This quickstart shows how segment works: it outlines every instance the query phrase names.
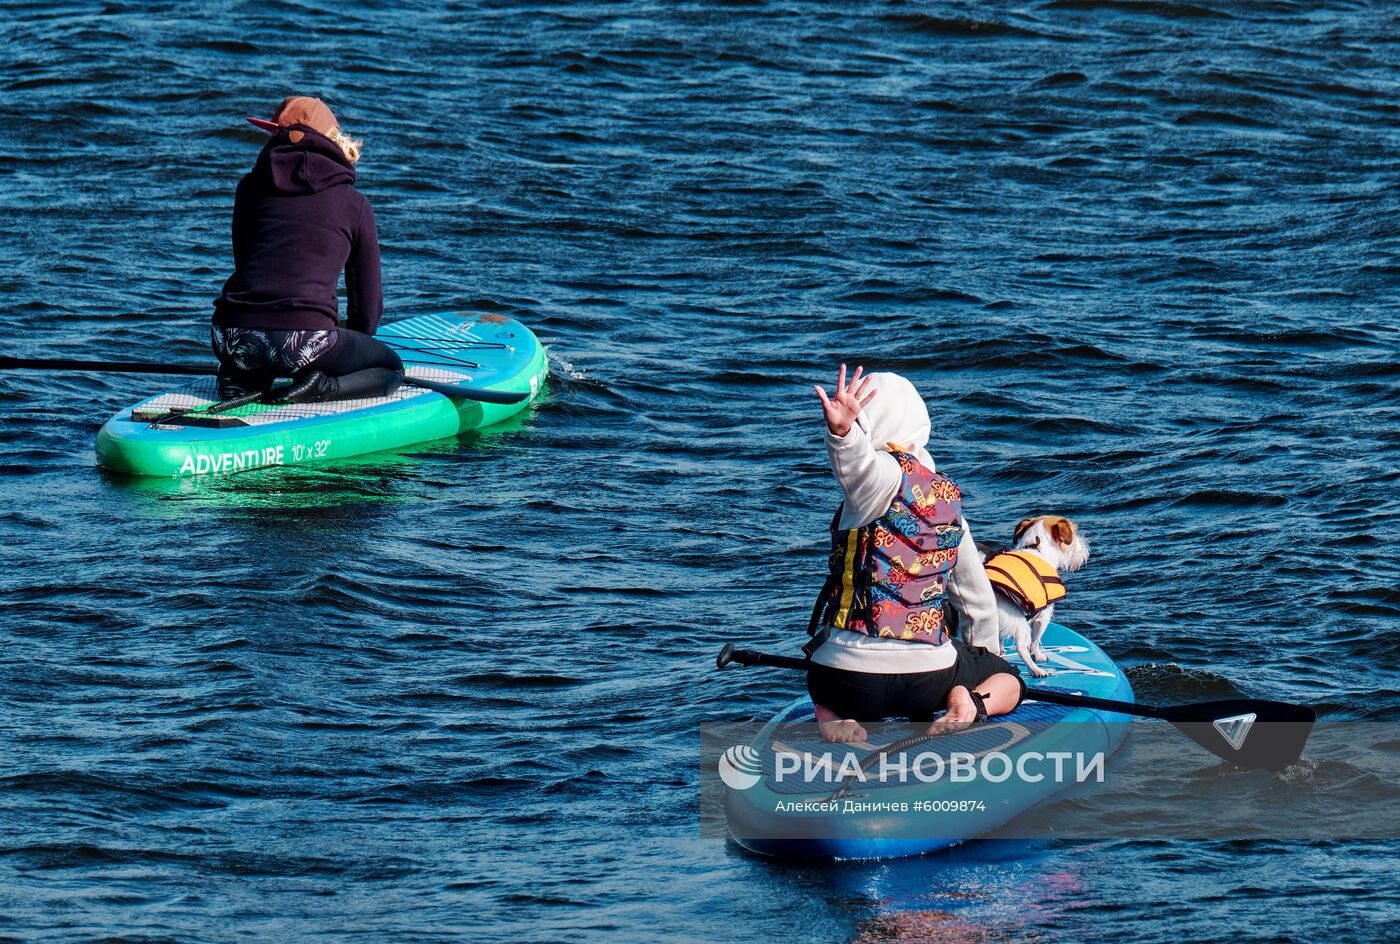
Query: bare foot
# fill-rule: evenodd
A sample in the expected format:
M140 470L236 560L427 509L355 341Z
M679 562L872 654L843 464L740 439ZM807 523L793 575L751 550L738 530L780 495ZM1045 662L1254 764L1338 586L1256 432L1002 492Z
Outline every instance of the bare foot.
M930 736L957 732L964 729L976 720L977 709L967 688L963 686L955 686L949 693L947 710L931 724L927 731Z
M865 741L868 732L856 721L847 719L819 722L820 733L825 741L838 743L856 743Z

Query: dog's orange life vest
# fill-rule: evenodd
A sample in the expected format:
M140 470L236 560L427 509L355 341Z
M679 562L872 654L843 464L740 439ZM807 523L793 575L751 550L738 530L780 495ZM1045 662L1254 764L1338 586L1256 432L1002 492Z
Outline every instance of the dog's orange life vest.
M1004 593L1029 617L1066 596L1065 586L1057 571L1043 558L1029 551L1000 551L983 562L987 575L995 589Z

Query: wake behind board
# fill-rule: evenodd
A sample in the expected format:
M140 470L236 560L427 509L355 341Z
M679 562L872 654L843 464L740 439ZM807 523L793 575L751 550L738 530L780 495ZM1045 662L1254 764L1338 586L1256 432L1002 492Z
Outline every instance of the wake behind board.
M95 447L99 466L132 475L170 477L225 474L264 467L322 462L441 439L498 423L525 409L541 391L547 374L547 354L532 332L514 319L494 314L464 315L421 315L382 326L376 336L398 352L410 377L530 396L516 404L494 404L461 399L406 384L389 397L304 404L273 405L253 404L216 415L198 412L218 400L215 378L208 377L147 399L112 417L100 430ZM193 411L155 425L152 421L177 409Z
M998 784L981 778L959 783L947 776L930 782L870 779L852 786L833 807L830 802L844 779L819 774L825 757L838 758L831 766L837 767L848 750L859 760L878 759L879 750L911 732L907 724L893 728L897 733L882 735L877 725L865 725L871 733L865 745L832 745L819 738L811 701L804 697L789 705L762 729L749 746L748 761L761 778L747 789L726 788L726 813L731 836L742 846L761 855L798 859L879 859L923 854L950 846L998 828L1021 813L1048 800L1069 785L1049 777L1034 783L1013 776ZM979 757L998 751L1015 760L1029 753L1072 752L1090 756L1101 751L1106 759L1120 744L1129 718L1116 713L1035 702L1035 688L1046 687L1118 701L1134 701L1131 685L1117 665L1093 643L1067 627L1051 623L1041 643L1050 656L1039 664L1052 674L1039 680L1028 675L1013 651L1007 658L1021 670L1029 688L1027 699L1014 712L907 748L905 760L929 751L949 760L954 753ZM887 812L855 816L843 811L845 799ZM782 776L779 767L790 770L801 760L801 774ZM899 750L890 749L891 762L899 760Z

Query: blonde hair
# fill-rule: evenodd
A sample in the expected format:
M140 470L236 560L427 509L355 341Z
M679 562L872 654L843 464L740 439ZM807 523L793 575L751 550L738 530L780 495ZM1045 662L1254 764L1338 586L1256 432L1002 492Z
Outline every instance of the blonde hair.
M364 142L352 138L344 133L340 128L336 127L330 130L328 137L339 146L347 159L354 165L359 159Z

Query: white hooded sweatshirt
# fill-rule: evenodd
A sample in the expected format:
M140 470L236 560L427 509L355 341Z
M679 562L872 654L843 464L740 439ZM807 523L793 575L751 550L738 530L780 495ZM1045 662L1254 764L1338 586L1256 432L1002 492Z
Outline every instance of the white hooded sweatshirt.
M889 442L915 457L932 472L935 463L926 448L932 429L927 407L910 381L896 373L867 374L877 395L859 414L846 436L838 438L827 429L826 446L834 475L843 493L844 504L838 527L842 530L866 526L887 512L903 480L898 462L888 450ZM837 669L880 674L896 674L939 670L952 666L957 656L950 642L938 647L921 642L875 637L847 630L834 630L812 657L814 662ZM964 534L953 571L948 576L948 594L959 615L961 637L970 644L999 651L997 610L994 593L964 518Z

